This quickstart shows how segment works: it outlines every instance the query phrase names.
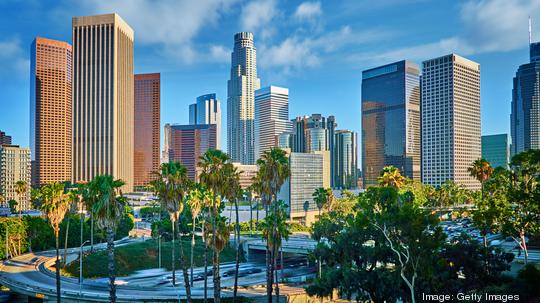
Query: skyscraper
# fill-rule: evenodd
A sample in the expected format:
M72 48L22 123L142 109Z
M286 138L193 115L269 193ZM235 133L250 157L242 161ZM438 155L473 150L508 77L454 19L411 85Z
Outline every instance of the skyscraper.
M519 67L513 80L513 84L511 110L511 129L512 153L513 155L529 149L540 149L540 48L540 42L530 43L530 62L522 65Z
M38 37L31 43L30 98L30 147L32 151L32 185L40 185L51 182L63 182L71 180L72 172L72 46L65 42Z
M278 136L286 132L289 132L291 128L291 123L289 120L288 89L275 86L269 86L255 91L255 158L259 159L263 152L277 146Z
M253 34L248 32L241 32L234 35L234 48L231 57L231 68L230 79L228 83L227 114L227 144L228 152L233 162L240 162L243 164L255 164L254 143L254 99L255 91L260 88L260 81L257 77L256 52L253 41Z
M493 168L500 167L507 168L510 160L509 144L508 135L506 134L498 134L494 135L485 135L481 137L482 145L482 158L490 162L490 163Z
M394 166L400 169L402 174L412 179L420 180L420 142L421 138L420 129L420 91L419 66L409 61L400 61L394 63L363 71L362 76L362 161L364 176L364 186L368 187L377 184L377 179L384 166Z
M215 94L208 94L197 97L196 103L189 105L189 124L193 125L196 124L215 124L217 133L216 142L218 150L221 146L221 116L220 103Z
M159 169L160 161L160 73L153 73L151 74L134 74L134 153L133 157L134 163L134 187L142 187L148 184L152 179L152 173Z
M189 178L195 181L198 175L197 170L197 164L200 157L210 148L216 149L216 141L217 129L215 124L180 125L175 125L165 124L165 134L169 137L164 139L168 142L168 154L169 161L178 161L187 168Z
M7 144L12 144L12 137L6 134L5 132L1 131L0 132L0 145Z
M73 18L73 64L74 68L73 87L73 182L88 181L97 175L106 174L125 181L124 192L133 191L133 146L134 126L133 121L134 113L133 30L116 14L101 15Z
M30 197L31 171L31 157L29 148L21 148L16 145L9 145L0 145L0 193L5 199L5 203L11 200L17 201L17 210L26 210L31 209ZM26 184L26 191L19 196L16 191L16 183L23 180Z
M471 176L467 170L473 162L481 157L480 93L480 68L479 64L454 54L444 56L423 62L421 101L422 129L422 182L436 186L440 185L448 180L452 180L471 189L478 189L481 184Z
M335 164L334 187L344 189L357 188L357 166L358 168L357 159L357 146L358 144L357 133L349 130L337 130L335 136L335 141L334 162Z

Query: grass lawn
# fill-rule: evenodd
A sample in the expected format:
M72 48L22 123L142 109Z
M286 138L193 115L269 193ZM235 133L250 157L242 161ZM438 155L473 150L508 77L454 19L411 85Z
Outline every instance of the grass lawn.
M138 270L154 268L158 268L158 241L153 239L144 242L118 247L115 249L115 253L117 276L126 276L131 274ZM107 252L104 250L83 257L84 277L89 278L107 277ZM172 242L162 242L162 266L168 270L172 270L171 253L171 248ZM194 252L194 260L195 266L204 266L204 245L200 237L197 237ZM79 261L77 260L66 266L62 271L62 275L77 277L79 276ZM221 262L234 262L235 258L236 250L228 246L221 253ZM185 260L188 267L190 260L191 238L183 237L183 244ZM180 271L178 240L176 243L176 269ZM210 247L208 253L209 267L212 263L212 252ZM244 261L242 256L241 262Z

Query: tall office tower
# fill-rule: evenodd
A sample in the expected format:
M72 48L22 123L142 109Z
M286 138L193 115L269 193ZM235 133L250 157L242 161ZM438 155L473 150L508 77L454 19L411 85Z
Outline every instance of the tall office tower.
M150 74L134 74L134 153L133 158L134 162L133 166L134 172L134 186L140 188L146 186L153 178L153 173L159 169L160 161L160 73L152 73Z
M31 43L30 98L30 147L32 151L32 185L40 185L51 182L63 182L71 180L72 170L72 46L65 42L38 37Z
M228 84L227 113L227 144L228 152L233 162L239 162L243 164L255 164L254 143L254 103L255 91L260 88L260 81L257 77L256 54L256 49L253 42L253 34L248 32L241 32L234 35L234 48L231 57L231 72Z
M510 161L509 139L507 134L497 134L495 135L485 135L481 137L482 147L482 158L490 162L490 163L493 168L500 167L507 168Z
M254 178L257 174L258 170L258 166L256 165L246 165L235 162L232 162L233 166L236 167L239 173L239 181L241 188L245 190L249 188L253 183Z
M12 144L12 137L8 135L4 132L0 131L0 145L7 144L9 145Z
M454 54L444 56L423 62L421 99L422 133L422 183L439 186L448 180L452 180L470 189L478 189L481 184L471 176L467 170L473 162L481 157L480 91L480 68L479 64Z
M73 88L73 182L89 181L97 175L108 174L125 182L124 192L132 191L133 187L134 97L133 52L133 43L134 31L116 14L108 14L73 18L73 65L74 69Z
M292 152L289 156L290 177L286 180L278 193L278 199L282 200L289 206L287 210L290 220L299 221L310 225L315 219L318 214L318 209L316 204L313 199L313 192L318 188L323 187L323 178L324 156L320 153L300 153ZM304 209L307 205L307 211Z
M165 134L169 137L164 139L168 142L168 154L169 161L178 161L187 168L188 176L191 180L196 180L198 176L197 165L199 159L209 148L216 149L216 144L217 128L215 124L181 125L175 125L165 124Z
M335 136L335 143L334 162L335 164L334 187L344 189L357 188L357 166L358 168L357 159L358 161L357 148L358 142L357 133L349 130L337 130Z
M5 199L5 203L11 200L17 201L17 210L26 210L31 209L31 203L30 194L31 190L30 186L31 182L31 157L29 148L21 148L16 145L9 145L0 145L0 193ZM22 181L26 182L26 190L23 194L19 196L16 191L16 184L18 181Z
M220 103L215 94L208 94L197 97L196 103L189 105L189 124L193 125L196 124L216 124L217 135L216 140L218 150L221 146L221 116Z
M407 61L401 61L362 71L362 163L364 174L363 184L367 187L377 185L377 179L384 166L393 166L399 168L402 174L414 180L420 180L420 156L421 152L420 113L420 91L419 68L417 64Z
M256 90L255 95L255 158L259 159L263 152L277 146L279 135L291 131L291 123L289 119L288 89L276 86L270 86Z
M531 149L540 149L540 48L540 42L530 43L530 62L522 65L519 67L513 80L513 84L511 110L511 127L512 155Z

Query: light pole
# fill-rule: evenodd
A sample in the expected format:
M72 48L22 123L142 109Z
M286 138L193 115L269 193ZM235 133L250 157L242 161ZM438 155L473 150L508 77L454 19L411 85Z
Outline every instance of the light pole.
M79 296L82 297L82 292L83 274L83 246L90 241L87 240L83 242L80 247L80 266L79 285Z

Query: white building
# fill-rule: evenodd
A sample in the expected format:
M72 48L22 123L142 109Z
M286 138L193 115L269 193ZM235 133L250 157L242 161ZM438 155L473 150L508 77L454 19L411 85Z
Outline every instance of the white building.
M29 148L21 148L16 145L0 145L0 194L5 198L4 207L8 205L8 201L13 200L17 201L17 210L27 210L31 209L30 189L31 181L31 154ZM16 184L18 181L22 181L26 182L26 190L20 197L16 192Z
M478 189L480 186L479 182L469 175L467 169L473 162L481 157L480 89L480 64L454 54L444 56L423 62L421 110L422 120L422 183L438 186L448 180L452 180L471 189Z
M208 94L197 97L196 103L189 105L189 124L193 125L196 124L215 124L217 133L216 138L216 144L218 149L222 148L221 147L221 116L220 103L215 94L211 93L213 94Z
M259 159L263 152L277 146L278 136L286 132L290 132L292 127L289 117L289 89L276 86L269 86L255 91L255 159Z

